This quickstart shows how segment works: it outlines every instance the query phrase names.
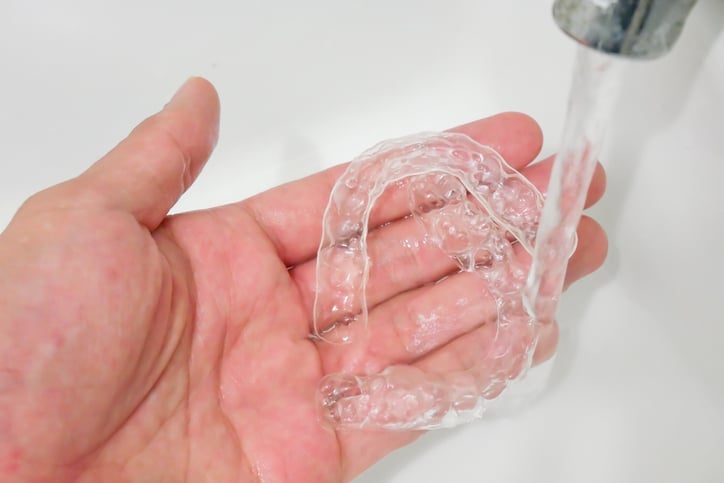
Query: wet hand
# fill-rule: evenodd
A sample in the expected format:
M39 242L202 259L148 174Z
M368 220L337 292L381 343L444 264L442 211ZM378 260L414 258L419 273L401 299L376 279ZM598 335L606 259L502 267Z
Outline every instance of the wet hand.
M336 432L320 424L316 396L320 379L330 372L372 373L391 363L458 365L475 355L476 321L470 319L466 338L452 331L411 353L403 338L416 335L411 325L416 312L395 318L397 327L383 324L390 314L426 310L418 301L445 297L445 293L425 293L427 280L449 269L431 253L407 253L388 240L418 236L411 225L390 213L381 213L371 237L371 255L378 251L385 260L371 274L370 286L378 315L370 314L370 329L384 332L393 329L400 338L380 336L387 343L338 348L310 340L314 278L314 261L321 231L322 214L333 183L345 169L342 165L233 205L167 217L169 209L197 177L216 143L220 103L212 86L202 79L191 79L162 111L143 122L118 146L79 177L34 195L22 206L0 238L0 480L177 481L274 481L315 482L348 480L392 450L415 439L420 433ZM497 149L542 190L546 186L552 159L531 165L541 146L541 133L534 121L520 114L502 114L455 129ZM579 246L569 265L568 284L598 268L606 254L606 237L594 220L584 217L579 227ZM589 192L589 206L600 198L606 181L600 168ZM555 346L555 330L549 331L536 357L548 358Z

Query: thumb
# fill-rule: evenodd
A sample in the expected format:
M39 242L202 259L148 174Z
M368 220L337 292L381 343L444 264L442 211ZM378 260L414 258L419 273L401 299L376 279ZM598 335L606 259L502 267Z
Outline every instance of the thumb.
M85 188L93 191L107 208L126 211L134 215L138 221L152 231L158 226L179 198L197 177L216 144L219 127L219 99L214 87L203 78L190 78L177 92L163 110L145 120L132 131L130 135L77 179Z

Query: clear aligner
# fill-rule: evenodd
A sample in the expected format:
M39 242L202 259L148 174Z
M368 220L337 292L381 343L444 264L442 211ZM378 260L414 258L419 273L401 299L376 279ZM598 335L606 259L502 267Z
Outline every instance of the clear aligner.
M518 244L528 256L533 252L537 227L544 200L540 192L525 178L506 163L500 154L462 134L446 133L428 133L387 141L364 153L350 164L333 188L323 221L323 232L317 258L316 295L314 306L314 333L320 340L347 345L368 321L366 288L371 262L366 252L371 209L380 195L389 187L406 178L410 212L423 226L429 239L457 263L459 270L474 273L485 281L489 295L496 300L497 314L494 341L488 348L481 348L481 363L457 372L445 374L402 365L391 366L376 375L333 374L324 378L320 388L320 402L325 417L337 427L403 430L449 427L480 417L490 402L498 396L510 382L521 377L529 367L537 339L538 324L524 308L522 294L529 268L528 257L521 257Z

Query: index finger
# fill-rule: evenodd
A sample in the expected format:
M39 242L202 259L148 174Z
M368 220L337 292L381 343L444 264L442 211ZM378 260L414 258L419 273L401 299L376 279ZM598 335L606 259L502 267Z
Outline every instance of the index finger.
M349 163L344 163L303 179L286 184L255 196L241 203L224 207L232 210L239 209L250 212L274 244L280 257L288 267L313 258L316 254L321 234L323 214L331 191L336 181L343 173ZM537 123L527 115L516 113L504 113L454 128L449 131L466 134L480 143L496 149L514 169L520 169L534 160L542 147L542 133ZM403 190L389 190L376 203L383 208L375 211L371 222L373 226L398 217L407 209L407 198Z

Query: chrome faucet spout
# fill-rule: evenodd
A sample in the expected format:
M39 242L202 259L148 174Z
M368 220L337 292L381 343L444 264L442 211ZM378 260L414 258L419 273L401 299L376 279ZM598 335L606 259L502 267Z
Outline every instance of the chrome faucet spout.
M697 0L556 0L553 7L553 15L556 22L563 31L580 43L603 52L631 58L651 59L659 57L671 50L680 34L686 19Z

